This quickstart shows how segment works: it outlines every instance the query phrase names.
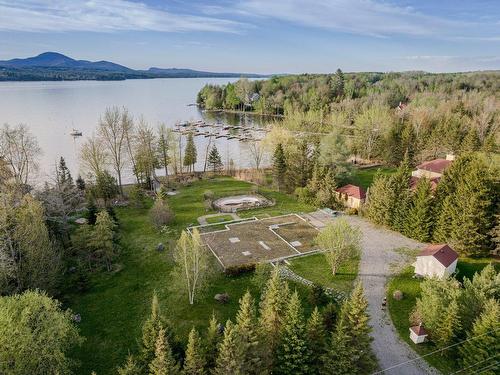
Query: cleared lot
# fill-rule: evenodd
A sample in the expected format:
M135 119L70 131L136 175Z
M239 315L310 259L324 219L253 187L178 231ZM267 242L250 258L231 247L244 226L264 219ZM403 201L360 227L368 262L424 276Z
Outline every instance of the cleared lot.
M271 261L295 256L316 250L314 240L318 231L299 216L294 214L223 225L225 229L209 232L201 234L202 241L212 251L224 268L232 267L245 264L252 264ZM203 227L207 229L211 227Z

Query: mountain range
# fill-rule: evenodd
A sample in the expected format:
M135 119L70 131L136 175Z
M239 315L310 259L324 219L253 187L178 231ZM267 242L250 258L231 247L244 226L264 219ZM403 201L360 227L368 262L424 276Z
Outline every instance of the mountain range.
M37 56L22 59L18 58L7 60L0 60L0 81L47 81L70 80L113 80L159 78L231 77L246 77L250 78L263 77L265 75L242 73L208 72L189 69L151 67L147 70L135 70L122 65L107 61L99 61L77 60L56 52L46 52Z

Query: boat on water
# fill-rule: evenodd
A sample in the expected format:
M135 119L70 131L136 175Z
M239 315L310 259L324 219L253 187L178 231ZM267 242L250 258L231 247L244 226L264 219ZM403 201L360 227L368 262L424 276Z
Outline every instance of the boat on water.
M74 129L70 132L70 136L74 137L78 137L82 136L82 131L75 129Z

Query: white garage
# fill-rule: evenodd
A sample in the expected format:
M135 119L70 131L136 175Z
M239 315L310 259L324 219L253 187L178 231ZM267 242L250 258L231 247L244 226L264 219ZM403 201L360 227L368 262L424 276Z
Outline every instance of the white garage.
M449 276L455 272L458 259L458 255L448 244L434 244L436 245L431 245L423 249L417 257L416 261L413 265L415 268L415 274L420 276L429 277L436 277L441 278Z

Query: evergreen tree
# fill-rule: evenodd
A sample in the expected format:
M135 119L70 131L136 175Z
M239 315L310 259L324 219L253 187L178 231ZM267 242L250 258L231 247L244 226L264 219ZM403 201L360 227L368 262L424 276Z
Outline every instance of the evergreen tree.
M123 366L118 369L118 375L141 375L142 373L140 368L137 364L132 355L128 355L126 363Z
M65 160L62 156L59 162L58 168L57 166L56 171L57 184L59 188L64 187L69 187L73 186L73 179L69 170L67 167Z
M76 187L81 191L85 191L86 187L86 183L84 179L79 175L77 179L76 180Z
M213 313L211 318L204 342L204 356L206 360L206 371L208 372L214 368L216 359L218 355L218 347L221 340L221 336L218 323L214 313Z
M336 71L333 83L333 94L336 98L340 99L344 96L345 82L345 78L343 73L341 69L340 68L336 70Z
M256 317L254 301L249 291L248 290L239 302L240 306L236 318L236 328L237 334L240 338L243 348L244 357L241 366L242 371L247 374L260 374L260 369L261 365L258 351L259 347L258 334L256 328Z
M277 350L277 356L275 370L273 373L286 375L305 374L309 374L311 370L309 366L310 364L310 357L302 309L297 291L295 291L290 298L283 321L280 341Z
M273 173L274 181L278 189L281 190L285 188L285 179L287 170L287 166L284 152L283 147L280 142L276 147L274 151L273 158Z
M166 319L164 319L161 313L158 298L156 292L154 292L151 304L151 313L147 320L143 323L142 330L142 338L140 354L140 362L143 367L146 367L154 359L156 345L158 338L159 332L163 332L165 335L165 340L169 342L169 346L175 343L174 337L170 325Z
M279 269L275 268L270 279L268 281L264 290L260 304L260 310L258 326L261 345L261 358L263 359L264 365L267 369L271 369L275 355L276 349L280 338L281 326L283 321L287 303L289 296L288 284L282 280L279 274Z
M90 225L94 225L96 221L97 217L98 210L95 201L91 196L88 200L87 205L87 218L88 222Z
M193 327L189 335L188 340L187 349L186 349L184 365L182 374L187 375L202 375L206 374L205 369L206 364L202 350L202 344L201 339L197 331Z
M158 332L157 338L155 344L155 351L154 357L149 366L149 375L174 375L179 373L179 369L177 364L172 354L172 351L169 343L166 337L166 333L164 329L160 328Z
M107 211L104 210L99 212L97 216L93 231L91 247L92 246L96 255L101 259L102 259L106 266L109 272L111 269L112 261L116 255L116 249L114 241L114 230L116 225Z
M214 174L222 169L223 165L219 152L216 146L214 145L211 150L208 157L208 163Z
M310 368L312 374L318 374L320 373L322 357L325 355L326 343L325 331L325 327L323 323L323 318L319 311L317 307L315 307L312 313L307 322L306 329L307 344L309 349L310 359Z
M194 171L194 166L197 161L197 152L192 133L189 133L184 153L184 157L183 164L188 167L188 172L190 172Z
M329 375L333 374L346 375L360 374L359 370L356 363L355 351L351 344L352 339L349 333L349 328L346 319L343 317L338 323L334 331L332 331L327 350L322 359L321 375Z
M390 178L377 172L374 178L374 181L369 190L367 197L368 217L375 223L381 225L389 225L391 216L392 202L393 196L391 187Z
M457 335L460 331L460 327L459 306L456 299L451 301L445 310L441 322L433 332L432 336L433 340L440 348L444 348L453 342Z
M370 373L374 369L376 361L371 351L370 344L372 340L370 335L371 329L368 323L369 319L367 312L368 303L363 293L362 285L359 281L355 286L350 296L344 304L341 311L339 320L342 322L338 324L346 324L349 337L349 343L352 353L351 358L354 362L357 369L355 373L362 374Z
M464 368L468 368L481 362L481 368L489 364L495 363L496 357L500 351L500 303L494 299L490 299L487 303L483 312L477 319L468 335L468 339L459 349L462 360L462 364ZM482 372L482 374L489 375L497 374L498 367L492 367L486 372Z
M216 375L242 375L246 373L242 370L242 365L245 356L242 343L235 326L230 320L228 320L225 327L223 339L220 345L217 359L213 374Z
M405 228L404 228L410 200L410 183L411 171L407 153L404 158L395 174L391 176L390 181L391 190L392 190L391 198L392 207L389 212L389 225L397 231L403 232Z
M430 181L426 178L422 178L418 181L415 192L412 195L410 208L406 220L404 233L408 236L422 242L428 242L432 233L433 219L433 201Z

